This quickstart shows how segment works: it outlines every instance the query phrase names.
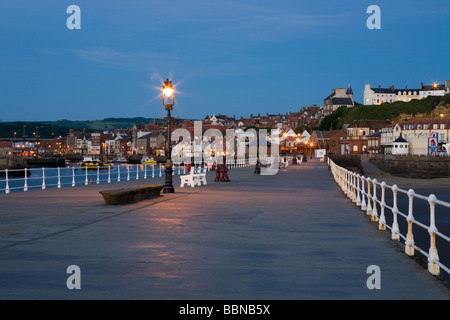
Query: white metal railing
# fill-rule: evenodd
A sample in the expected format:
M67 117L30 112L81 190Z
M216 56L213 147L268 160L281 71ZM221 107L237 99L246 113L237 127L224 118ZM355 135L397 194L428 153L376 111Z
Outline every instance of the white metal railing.
M60 168L38 168L10 169L0 170L0 193L8 193L17 191L26 191L33 189L59 188L69 186L73 187L82 185L107 183L160 177L165 174L165 164L127 164L122 165L91 167L79 167L75 166ZM195 162L189 165L195 173L210 171L213 163L208 164L199 162ZM249 166L248 159L244 159L227 160L226 164L229 169ZM187 166L180 163L174 163L172 175L177 175L186 174Z
M384 182L378 182L377 180L362 176L337 165L330 159L328 159L328 164L336 182L351 200L371 217L371 221L378 222L379 230L386 230L387 227L391 232L391 239L399 241L402 239L405 245L405 253L410 256L414 256L415 250L422 254L427 258L428 264L428 271L434 275L440 275L440 268L450 275L450 269L439 261L438 250L436 244L436 238L441 239L448 244L450 244L450 238L437 230L435 216L436 206L441 206L444 208L450 208L450 203L444 201L438 200L434 194L430 194L428 197L415 193L413 189L405 190L401 189L396 185L389 185ZM428 202L429 212L429 225L417 221L414 217L413 207L414 199L420 199ZM413 224L427 231L429 235L429 245L428 250L419 247L414 243ZM401 212L398 207L398 194L405 194L408 198L408 214ZM407 227L406 235L401 234L398 220L400 216L406 219ZM386 189L392 191L392 205L386 204ZM386 224L386 210L390 210L392 214L392 225ZM381 200L376 196L380 194Z
M33 188L35 189L58 188L69 186L75 187L81 185L95 184L116 182L151 178L160 177L165 174L165 168L164 164L158 164L152 165L129 164L125 165L106 166L92 167L78 167L74 166L61 168L32 168L4 170L0 170L0 192L8 193L16 191L27 191ZM172 174L186 174L186 167L179 164L174 164ZM193 165L193 170L201 172L208 170L205 166L197 165Z

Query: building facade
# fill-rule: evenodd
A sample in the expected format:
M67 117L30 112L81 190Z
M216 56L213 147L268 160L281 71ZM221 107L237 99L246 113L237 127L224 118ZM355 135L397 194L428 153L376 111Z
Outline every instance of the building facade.
M408 143L408 153L411 155L425 155L446 153L445 145L449 143L450 127L450 119L421 119L397 123L392 128L386 128L382 131L381 138L382 144L384 144L384 153L398 153L393 151L395 141L401 137ZM433 139L436 143L431 143Z
M333 89L331 94L324 99L323 106L323 115L325 116L330 114L337 110L340 106L353 107L354 105L353 96L353 92L351 87L349 83L347 90L344 88L339 88Z
M421 81L420 88L414 89L408 89L407 86L403 89L395 89L393 85L388 88L382 88L380 84L377 88L375 88L370 86L370 82L365 84L364 94L364 98L363 105L379 105L383 103L392 103L398 101L408 102L414 99L421 99L425 98L429 96L442 96L447 93L450 93L450 80L446 80L444 84L433 83L432 85L424 85Z

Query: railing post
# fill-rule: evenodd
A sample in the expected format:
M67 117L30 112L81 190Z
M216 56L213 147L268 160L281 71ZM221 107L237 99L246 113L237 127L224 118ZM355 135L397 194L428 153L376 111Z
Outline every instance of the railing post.
M372 211L371 204L371 190L370 192L371 179L369 176L367 179L367 209L366 213L367 215L371 215Z
M129 166L131 165L127 165L127 181L131 180L130 179L130 171Z
M408 224L408 229L405 242L405 253L410 256L414 256L414 241L412 229L412 225L414 220L413 213L413 205L414 191L413 189L409 189L407 194L408 194L409 201L408 212L407 220Z
M85 167L85 185L88 185L89 181L88 183L88 169L89 168Z
M161 178L162 174L162 167L160 163L159 165L159 175Z
M108 174L107 183L111 183L111 169L110 171L111 167L112 166L108 165Z
M347 175L347 171L345 168L343 171L343 190L346 196L347 194L348 196L348 190Z
M439 266L436 262L440 261L439 260L438 252L436 246L436 232L438 231L435 224L435 203L437 199L433 193L428 197L428 201L430 205L430 225L428 231L430 235L430 246L428 258L428 271L432 274L436 276L440 275L440 270Z
M24 177L24 191L28 191L28 187L27 178L28 174L27 170L29 169L25 168L24 171L25 176Z
M10 193L9 181L8 174L8 169L5 169L5 178L6 184L5 189L5 193L8 194Z
M356 191L357 189L356 204L357 206L361 206L360 189L360 180L361 176L358 174L357 173L356 180L357 178L357 182Z
M45 178L45 167L43 167L42 170L42 180L43 178L42 183L42 189L46 189Z
M354 197L354 176L352 171L349 171L349 197L352 202L354 202L356 201L356 197Z
M72 187L75 187L76 183L75 182L75 169L76 168L72 167Z
M386 229L385 210L386 203L385 202L385 195L386 183L383 181L381 184L381 198L380 211L379 226L379 230L384 230Z
M393 197L393 206L392 210L393 216L393 221L391 233L391 239L394 240L399 240L399 231L398 220L397 213L398 215L397 199L397 195L398 189L397 185L394 184L392 187Z
M346 190L345 192L347 196L348 198L350 194L351 185L350 187L350 174L348 170L346 168L345 173L345 190Z
M144 179L147 179L147 165L145 162L144 167Z
M364 176L362 176L361 179L362 190L361 192L362 194L361 199L362 197L361 204L361 210L365 211L366 209L366 204L365 195L366 197L365 188L365 180L366 180Z
M99 184L99 174L100 170L99 172L99 167L97 167L97 177L96 184Z
M58 169L58 177L57 188L61 188L61 180L60 171L60 167L56 168Z
M120 165L117 166L118 171L117 176L117 182L120 182Z
M140 165L136 164L136 180L139 180L139 166Z
M152 164L152 178L156 177L155 176L155 169L154 171L155 167L154 169L154 164Z
M374 222L378 221L377 201L376 190L376 186L377 180L375 179L371 182L373 182L373 198L372 215L372 222Z

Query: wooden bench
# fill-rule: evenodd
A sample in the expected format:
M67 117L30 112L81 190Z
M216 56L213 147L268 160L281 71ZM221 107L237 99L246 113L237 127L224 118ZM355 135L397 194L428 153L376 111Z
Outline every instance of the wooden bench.
M202 183L205 185L207 184L206 177L206 172L202 173L198 173L196 174L192 168L190 172L191 173L184 175L180 176L181 184L180 182L180 187L184 187L184 185L190 186L193 187L197 185L201 187Z
M164 185L151 184L149 185L135 186L131 187L127 187L119 189L106 190L100 191L106 204L111 205L118 205L123 204L130 203L155 197L160 196L160 192L164 187Z

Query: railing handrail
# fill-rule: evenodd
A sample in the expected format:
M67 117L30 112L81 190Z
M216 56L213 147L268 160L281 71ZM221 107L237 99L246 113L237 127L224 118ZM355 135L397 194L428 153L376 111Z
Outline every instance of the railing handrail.
M73 186L104 183L110 183L113 181L119 182L124 180L128 181L134 179L138 180L143 179L159 177L163 175L165 164L159 163L157 164L126 164L126 169L118 166L74 167L76 166L66 167L62 169L71 169L69 173L61 173L61 168L57 167L47 167L16 169L1 169L0 172L5 175L5 188L0 188L0 192L9 193L13 190L16 191L27 191L31 188L40 188L45 189L48 187L55 187L60 188L64 186ZM249 166L248 159L243 158L229 161L226 164L229 169ZM205 163L195 162L191 164L191 170L198 172L210 171L210 166ZM172 175L177 175L186 174L186 165L181 166L181 162L174 162ZM38 171L42 172L42 175L29 177L28 173ZM46 176L46 172L50 172L51 170L58 171L56 176ZM39 185L30 185L30 181L40 180ZM10 173L22 173L19 177L11 177ZM21 182L21 186L9 186L13 182ZM70 182L67 181L63 182L63 178L72 178ZM58 181L54 183L48 182L55 179ZM117 167L116 173L111 171ZM95 177L90 173L95 172ZM76 170L79 174L74 174ZM82 177L83 181L79 182Z
M348 197L358 206L370 216L373 222L378 222L380 230L391 229L391 239L399 241L401 237L404 241L406 255L413 256L416 249L428 259L428 271L435 276L440 275L440 268L450 274L450 269L439 261L438 251L436 245L436 236L450 243L450 237L439 232L435 224L435 210L436 204L450 209L450 203L437 199L434 194L430 194L428 197L417 193L412 189L406 190L400 188L396 185L388 185L384 181L380 182L369 177L365 177L337 165L329 158L328 161L334 179ZM416 220L413 214L413 206L414 198L428 201L430 208L430 225L426 225ZM413 224L427 230L430 236L430 245L428 252L424 249L417 246L414 242L414 235L412 229ZM402 213L397 206L397 193L407 194L408 198L408 214ZM408 230L406 235L401 234L398 225L397 215L399 215L406 219L408 226ZM385 201L385 189L391 189L393 196L393 206L387 205ZM387 225L384 214L386 208L392 211L393 217L392 226ZM376 190L377 186L381 187L381 199L378 200ZM378 214L378 207L381 212Z

